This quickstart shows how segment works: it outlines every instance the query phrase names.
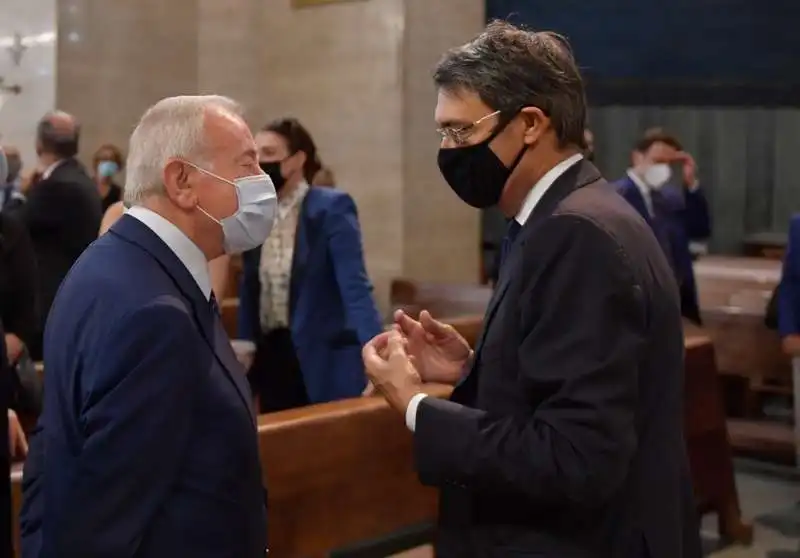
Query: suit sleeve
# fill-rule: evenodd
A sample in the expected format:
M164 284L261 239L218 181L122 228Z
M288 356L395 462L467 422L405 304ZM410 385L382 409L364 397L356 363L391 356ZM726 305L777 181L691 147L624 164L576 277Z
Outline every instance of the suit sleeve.
M9 237L13 239L9 253L8 271L13 284L13 295L9 301L8 319L4 325L6 333L14 334L22 340L26 345L30 344L37 326L36 287L36 265L35 256L29 234L22 224L13 216L9 215L5 217L10 232Z
M98 358L97 368L85 376L89 385L83 385L80 411L83 443L67 497L71 512L54 528L58 547L70 550L70 555L85 558L134 557L142 539L168 494L175 486L183 464L193 423L193 407L200 376L210 368L213 355L197 345L203 343L191 317L180 303L165 298L133 312L116 324Z
M645 314L642 289L634 280L624 252L611 237L591 222L575 216L556 216L537 231L537 237L546 238L548 256L537 257L537 271L529 270L519 304L521 325L517 357L521 388L537 401L548 394L527 416L505 416L428 397L420 403L414 439L416 466L423 484L440 486L450 484L479 492L519 495L544 505L601 506L623 482L636 447L637 361L645 345ZM478 363L480 375L500 374L495 363Z
M689 239L695 241L707 240L711 235L711 219L707 200L702 190L698 187L693 190L686 190L684 196L685 207L683 213L684 221Z
M778 329L781 337L800 333L800 329L798 321L800 308L800 215L793 217L790 223L787 246L783 262L782 274L778 289Z
M362 346L382 331L382 323L372 295L373 288L365 267L361 232L355 203L349 195L343 193L336 198L326 219L326 225L330 254L335 274L350 327L354 328Z

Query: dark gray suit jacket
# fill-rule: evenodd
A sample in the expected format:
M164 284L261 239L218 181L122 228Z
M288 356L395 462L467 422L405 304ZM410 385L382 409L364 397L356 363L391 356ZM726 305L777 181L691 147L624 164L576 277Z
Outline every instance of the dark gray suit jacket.
M525 224L502 269L471 370L447 401L426 398L419 406L415 436L416 463L421 482L441 488L437 557L503 556L700 558L699 534L683 436L683 335L677 286L669 266L649 227L628 203L615 193L591 163L581 160L551 186Z

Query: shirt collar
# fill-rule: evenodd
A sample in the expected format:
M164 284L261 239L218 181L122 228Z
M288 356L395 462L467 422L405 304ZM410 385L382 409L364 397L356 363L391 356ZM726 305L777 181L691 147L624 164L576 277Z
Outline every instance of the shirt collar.
M66 161L66 159L61 159L52 164L43 171L42 175L42 179L48 179L52 174L60 165Z
M306 181L301 181L290 195L280 200L278 206L280 218L284 218L295 206L301 202L307 193L310 187Z
M631 167L627 171L627 175L637 188L640 192L645 198L649 198L650 194L650 189L645 183L639 175Z
M524 225L536 206L553 183L571 167L583 159L583 155L579 153L573 155L557 164L546 173L534 186L527 195L520 209L515 218L520 225Z
M160 215L146 208L139 206L135 206L126 210L126 214L140 221L154 232L174 253L191 274L206 299L210 301L211 291L211 284L207 260L201 250L175 225Z

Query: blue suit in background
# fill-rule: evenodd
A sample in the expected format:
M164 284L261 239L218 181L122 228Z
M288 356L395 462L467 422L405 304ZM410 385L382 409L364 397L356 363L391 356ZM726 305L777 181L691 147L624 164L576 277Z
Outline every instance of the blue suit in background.
M778 303L777 312L779 333L782 338L789 335L800 334L800 215L795 215L791 218L786 250L783 263L782 275L778 289Z
M367 384L360 350L370 339L382 331L382 322L372 296L372 287L364 265L361 235L355 203L347 193L328 188L311 187L303 199L297 227L291 272L289 300L289 327L310 404L359 396ZM260 269L261 247L243 254L243 271L241 279L238 321L238 337L256 342L262 334L260 320Z
M237 558L263 556L266 544L266 514L254 415L244 370L237 361L216 310L184 264L154 231L133 216L123 216L117 224L83 253L62 284L51 311L45 334L46 387L44 408L25 468L22 512L23 554L24 558L154 558L177 557Z
M701 319L697 291L689 242L691 238L708 238L710 231L710 223L707 216L707 206L705 219L702 218L702 207L694 199L691 212L687 212L688 205L681 194L668 188L664 188L652 194L652 214L639 187L629 175L613 184L619 193L631 204L650 226L669 260L679 286L682 316L700 325ZM699 236L691 237L690 232Z

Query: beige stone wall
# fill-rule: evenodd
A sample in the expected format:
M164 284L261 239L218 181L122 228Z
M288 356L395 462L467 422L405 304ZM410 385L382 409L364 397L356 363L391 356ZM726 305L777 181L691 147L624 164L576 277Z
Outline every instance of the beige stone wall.
M438 142L433 121L435 94L430 78L432 66L446 48L467 40L483 26L483 0L367 0L293 10L290 0L59 0L57 107L75 113L84 124L82 151L87 158L98 144L109 141L126 146L129 133L144 109L163 96L200 92L230 95L244 104L253 128L277 116L295 115L312 131L324 162L333 169L341 188L354 196L359 207L368 266L383 310L388 310L388 281L399 275L442 281L476 281L478 268L479 214L460 203L441 179L435 162ZM81 40L68 40L77 30Z

